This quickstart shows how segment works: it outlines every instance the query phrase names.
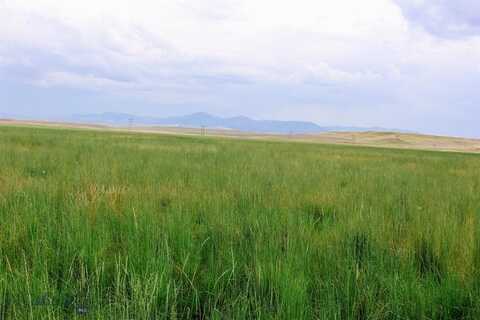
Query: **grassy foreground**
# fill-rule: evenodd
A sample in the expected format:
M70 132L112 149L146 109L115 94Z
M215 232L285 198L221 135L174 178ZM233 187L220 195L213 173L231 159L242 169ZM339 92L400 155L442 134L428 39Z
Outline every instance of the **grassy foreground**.
M49 129L0 127L0 319L330 319L480 319L480 156L474 155L301 144Z

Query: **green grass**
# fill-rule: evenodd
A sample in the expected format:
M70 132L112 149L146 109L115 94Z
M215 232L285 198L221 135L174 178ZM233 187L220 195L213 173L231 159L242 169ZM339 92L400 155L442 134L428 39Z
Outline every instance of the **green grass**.
M480 319L480 157L476 155L290 143L32 128L0 127L0 319L374 319Z

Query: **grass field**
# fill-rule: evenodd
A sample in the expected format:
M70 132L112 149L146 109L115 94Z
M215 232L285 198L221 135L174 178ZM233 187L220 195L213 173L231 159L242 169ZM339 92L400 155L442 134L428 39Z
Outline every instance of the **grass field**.
M311 144L102 132L98 131L8 127L0 127L0 319L400 319L480 319L480 155Z

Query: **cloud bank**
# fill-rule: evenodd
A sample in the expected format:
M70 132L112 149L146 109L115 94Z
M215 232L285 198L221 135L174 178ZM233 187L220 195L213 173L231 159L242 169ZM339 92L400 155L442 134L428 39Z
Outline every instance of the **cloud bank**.
M395 0L397 4L401 7L405 15L408 19L424 28L429 32L440 37L461 38L472 36L480 36L480 2L473 0L458 0L454 1L448 0L433 0L429 1L415 0Z

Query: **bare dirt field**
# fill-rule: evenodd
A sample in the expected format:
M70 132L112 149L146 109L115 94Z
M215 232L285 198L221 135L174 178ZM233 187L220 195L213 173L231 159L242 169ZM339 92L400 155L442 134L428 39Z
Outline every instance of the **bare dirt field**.
M40 121L20 120L0 119L0 125L21 126L34 126L79 129L147 133L182 135L203 135L221 137L247 139L263 139L281 141L311 142L316 143L348 145L355 145L376 147L410 149L429 150L474 153L480 153L480 139L471 139L454 137L392 132L328 132L316 134L298 134L288 135L255 133L224 129L210 129L174 127L148 126L137 126L132 128L106 125Z

